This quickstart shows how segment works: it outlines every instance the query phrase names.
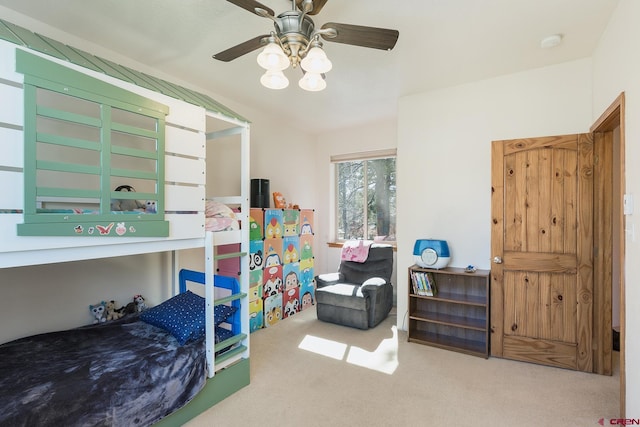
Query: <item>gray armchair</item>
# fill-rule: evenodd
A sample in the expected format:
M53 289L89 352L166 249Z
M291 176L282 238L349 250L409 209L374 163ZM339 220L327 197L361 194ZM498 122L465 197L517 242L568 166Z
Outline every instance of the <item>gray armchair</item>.
M365 262L342 261L338 272L320 275L316 276L316 298L317 316L319 320L362 329L373 328L388 316L393 304L393 287L391 281L391 277L393 269L393 250L391 245L373 243L369 249L369 253Z

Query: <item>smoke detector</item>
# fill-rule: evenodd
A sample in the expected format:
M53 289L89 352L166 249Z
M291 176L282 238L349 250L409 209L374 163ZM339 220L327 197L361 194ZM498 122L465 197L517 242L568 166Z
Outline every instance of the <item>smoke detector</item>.
M561 44L562 40L562 35L560 34L556 34L545 37L541 40L540 47L544 49L549 49L557 46Z

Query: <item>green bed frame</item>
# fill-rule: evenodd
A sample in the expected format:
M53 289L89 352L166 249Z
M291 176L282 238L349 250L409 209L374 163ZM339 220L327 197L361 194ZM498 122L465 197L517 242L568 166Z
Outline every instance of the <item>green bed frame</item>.
M164 427L182 426L188 421L194 418L221 401L248 385L250 381L250 360L247 358L216 373L214 377L208 379L204 388L196 397L185 406L179 410L164 418L153 426Z

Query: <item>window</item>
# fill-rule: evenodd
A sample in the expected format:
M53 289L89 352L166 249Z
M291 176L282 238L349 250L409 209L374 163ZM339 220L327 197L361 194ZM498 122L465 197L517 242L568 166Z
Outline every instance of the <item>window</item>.
M343 156L333 156L331 160L335 167L335 204L336 208L335 219L335 236L338 241L353 239L365 239L370 240L379 239L392 242L396 241L396 155L394 149Z

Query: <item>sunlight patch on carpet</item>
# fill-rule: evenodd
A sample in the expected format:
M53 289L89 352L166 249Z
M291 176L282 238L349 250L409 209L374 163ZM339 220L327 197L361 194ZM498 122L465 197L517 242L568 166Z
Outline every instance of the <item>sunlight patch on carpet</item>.
M298 347L303 350L309 351L317 354L339 360L343 359L347 348L346 344L309 335L306 335Z
M391 328L393 335L391 338L383 339L374 351L368 351L357 346L351 346L347 344L310 335L306 335L298 347L303 350L308 351L337 360L345 360L347 363L391 375L397 368L399 364L398 359L398 338L396 325Z
M355 346L351 346L346 361L352 364L388 374L392 374L398 368L398 344L397 329L394 325L392 328L393 336L387 339L383 339L375 350L370 352Z

